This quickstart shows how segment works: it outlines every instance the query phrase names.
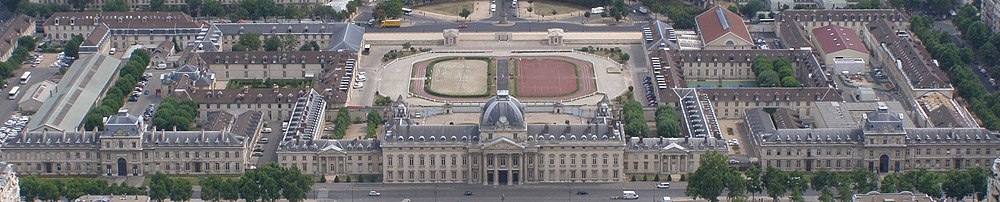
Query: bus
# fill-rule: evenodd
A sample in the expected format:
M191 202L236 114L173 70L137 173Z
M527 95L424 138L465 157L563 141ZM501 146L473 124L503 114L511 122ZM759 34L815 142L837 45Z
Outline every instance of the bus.
M20 86L15 86L9 91L8 95L8 99L12 100L16 99L18 92L19 94Z
M29 80L31 77L31 72L25 72L20 78L20 84L27 84Z
M412 9L406 8L402 8L403 14L404 15L412 15Z

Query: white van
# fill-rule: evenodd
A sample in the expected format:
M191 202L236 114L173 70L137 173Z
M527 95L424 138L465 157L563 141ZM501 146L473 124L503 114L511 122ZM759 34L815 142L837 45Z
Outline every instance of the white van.
M639 197L635 191L623 191L622 199L639 199Z
M109 54L111 55L115 55L117 50L116 48L110 48Z

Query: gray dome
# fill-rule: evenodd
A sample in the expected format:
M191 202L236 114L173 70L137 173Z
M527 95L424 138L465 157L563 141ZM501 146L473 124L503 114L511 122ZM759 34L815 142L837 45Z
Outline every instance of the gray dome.
M496 96L488 100L483 107L483 113L480 124L483 127L512 126L524 127L525 126L523 113L524 107L517 99L509 95L508 91L504 90L498 91Z

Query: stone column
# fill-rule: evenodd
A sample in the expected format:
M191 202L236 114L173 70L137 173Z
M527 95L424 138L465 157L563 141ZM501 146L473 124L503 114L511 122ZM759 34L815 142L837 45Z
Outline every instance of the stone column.
M493 166L492 170L494 171L492 177L493 181L493 185L499 185L499 167L498 163L500 163L497 161L498 157L495 153L491 158L490 156L490 160L493 164Z
M504 155L504 161L506 161L507 168L508 168L506 172L507 172L507 185L512 185L513 183L513 175L512 177L513 171L513 154L507 154L509 155Z

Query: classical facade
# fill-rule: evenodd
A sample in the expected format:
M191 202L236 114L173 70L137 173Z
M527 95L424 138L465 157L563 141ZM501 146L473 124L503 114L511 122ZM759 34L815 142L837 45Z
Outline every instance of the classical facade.
M19 179L12 165L5 162L0 162L0 201L20 201L20 193Z
M228 131L173 131L159 130L154 127L149 130L141 118L129 114L125 109L117 114L107 118L104 124L105 131L59 132L32 132L19 134L13 139L7 141L3 146L2 158L14 166L19 173L30 175L52 176L61 175L139 176L161 172L169 174L240 174L249 164L249 149L255 137L259 136L259 128L244 130L238 134ZM258 114L255 122L261 122ZM246 124L240 124L233 127L239 127Z
M715 139L649 138L626 138L619 123L612 118L613 108L607 99L600 102L594 117L586 124L528 124L524 117L524 105L504 91L484 103L478 125L449 125L415 124L411 119L408 107L400 98L393 105L391 116L379 140L318 140L289 137L300 133L286 133L287 142L283 142L278 152L280 165L289 167L294 166L316 175L371 175L386 183L462 183L492 185L556 182L619 182L627 179L626 175L663 174L681 174L691 172L698 167L697 158L706 151L726 151L725 143Z
M883 104L874 111L865 113L858 128L836 128L776 129L767 115L760 110L746 113L746 120L749 125L751 133L756 140L762 166L770 167L786 170L815 171L821 169L836 171L846 171L856 169L864 169L881 173L892 172L901 172L922 167L932 171L943 171L973 167L990 167L1000 151L1000 135L984 128L906 128L904 122L903 115L891 112Z
M271 37L276 37L284 39L289 38L293 38L297 43L289 46L297 50L305 43L310 42L315 42L321 50L336 51L347 51L356 52L360 50L362 46L362 39L365 29L352 23L295 23L291 24L273 23L214 23L209 29L206 35L204 35L204 41L213 43L210 45L202 45L196 50L205 52L224 51L229 51L245 34L250 33L258 34L261 40Z
M753 72L751 67L755 58L762 57L772 60L783 58L788 60L796 71L795 78L807 86L826 86L827 82L825 76L814 76L822 72L818 59L810 51L796 50L765 50L755 49L753 50L711 50L679 51L672 54L672 59L677 65L686 80L699 81L755 81L756 77Z

